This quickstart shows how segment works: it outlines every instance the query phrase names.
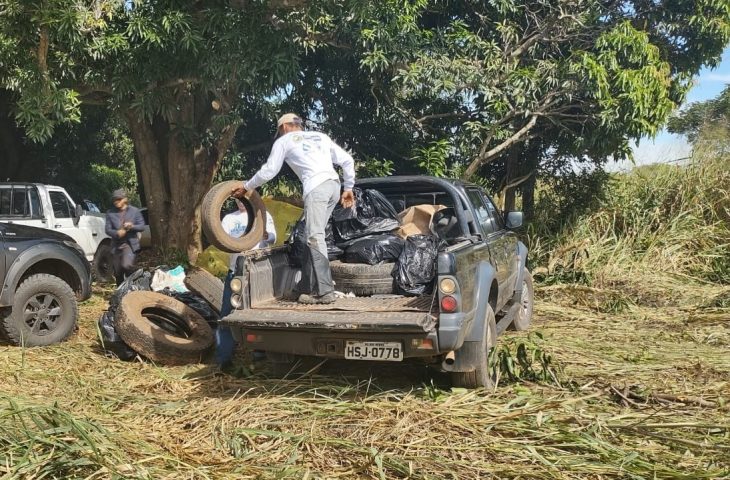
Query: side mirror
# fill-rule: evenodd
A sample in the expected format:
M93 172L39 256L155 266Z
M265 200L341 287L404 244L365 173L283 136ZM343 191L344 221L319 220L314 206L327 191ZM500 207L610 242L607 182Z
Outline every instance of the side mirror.
M519 211L514 211L512 212L508 212L506 218L506 227L509 229L515 229L520 227L523 223L523 212Z
M77 204L75 208L74 221L74 225L78 225L80 218L83 214L83 209L81 205Z

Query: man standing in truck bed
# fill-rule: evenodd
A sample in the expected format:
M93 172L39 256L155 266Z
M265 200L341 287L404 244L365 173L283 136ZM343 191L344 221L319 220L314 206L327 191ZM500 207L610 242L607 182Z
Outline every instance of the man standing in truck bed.
M112 195L113 208L107 211L105 230L107 235L111 237L115 278L118 287L124 281L125 277L134 271L136 255L140 249L139 234L143 231L145 226L144 219L140 211L136 207L129 205L126 192L122 189L116 189Z
M298 301L302 303L333 303L335 299L325 238L326 225L339 198L343 208L352 208L355 202L352 190L355 180L354 162L352 157L323 133L303 131L303 122L296 114L289 113L282 116L277 123L277 133L279 137L274 144L267 161L255 175L241 187L232 191L232 197L242 198L246 192L259 187L276 176L285 160L303 183L304 213L306 228L307 248L302 262L303 268L303 289L309 291L300 295ZM333 166L341 166L343 173L342 195L339 177Z

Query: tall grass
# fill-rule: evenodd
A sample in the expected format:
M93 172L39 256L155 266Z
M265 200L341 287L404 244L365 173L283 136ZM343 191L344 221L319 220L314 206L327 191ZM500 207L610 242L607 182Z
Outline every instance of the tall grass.
M576 281L588 284L600 284L621 282L650 274L661 276L688 277L703 281L730 283L730 151L719 147L714 137L697 143L692 157L686 165L659 164L637 168L628 173L616 174L609 180L598 208L589 213L569 218L557 233L545 231L550 222L538 217L530 229L531 253L540 273L552 281ZM549 190L545 190L537 201L546 206L555 201ZM551 215L551 208L540 208L541 215Z

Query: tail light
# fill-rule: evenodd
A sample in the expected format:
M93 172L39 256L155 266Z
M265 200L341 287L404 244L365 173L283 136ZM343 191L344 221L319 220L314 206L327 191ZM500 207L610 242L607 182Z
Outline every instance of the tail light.
M458 308L458 301L454 297L446 295L442 297L441 302L441 311L449 313L456 311Z

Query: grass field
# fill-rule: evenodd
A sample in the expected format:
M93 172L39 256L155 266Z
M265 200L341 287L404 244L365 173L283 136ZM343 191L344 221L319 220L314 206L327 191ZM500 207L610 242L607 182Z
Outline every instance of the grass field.
M533 331L507 334L501 341L502 378L497 392L450 390L447 379L417 366L326 363L310 375L294 380L268 379L265 363L248 364L239 377L222 374L211 366L161 367L141 362L126 363L103 356L96 339L95 321L105 307L108 291L98 290L82 307L79 333L69 342L48 348L28 349L0 346L0 478L135 478L168 479L207 478L409 478L413 479L548 478L730 478L730 289L711 285L677 284L678 289L648 304L624 291L610 291L581 286L553 285L539 288Z

